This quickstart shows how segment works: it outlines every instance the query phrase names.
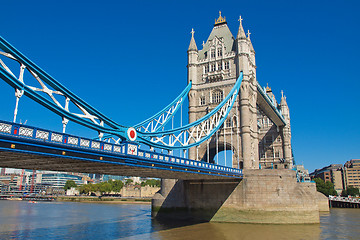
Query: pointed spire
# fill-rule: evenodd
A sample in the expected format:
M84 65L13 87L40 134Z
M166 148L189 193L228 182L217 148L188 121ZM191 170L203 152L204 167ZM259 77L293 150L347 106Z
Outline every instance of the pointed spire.
M248 40L250 40L250 36L251 34L249 30L247 32L247 36Z
M194 34L195 32L193 28L192 29L191 33L192 35L190 43L188 50L188 51L193 50L197 51L198 50L196 44L194 37Z
M281 90L281 96L282 94L281 99L280 105L288 106L287 105L286 96L284 94L283 90Z
M252 44L250 37L251 34L249 30L247 32L247 38L249 42L249 46L251 51L255 51Z
M239 27L238 33L237 35L237 39L244 38L246 38L246 34L245 34L242 24L242 20L244 20L240 17L242 16L240 16L238 21L240 22Z

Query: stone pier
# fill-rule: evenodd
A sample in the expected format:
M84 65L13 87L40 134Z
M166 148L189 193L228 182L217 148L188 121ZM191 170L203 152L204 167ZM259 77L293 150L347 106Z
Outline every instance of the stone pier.
M244 170L244 179L240 181L238 180L208 180L204 181L194 180L171 180L167 179L162 181L162 189L153 197L152 204L152 214L154 218L161 219L187 220L200 221L230 222L249 223L280 224L298 224L319 223L319 208L318 201L323 202L328 201L326 197L321 198L317 193L315 183L298 183L296 180L295 171L289 170L285 170L263 169L264 170Z

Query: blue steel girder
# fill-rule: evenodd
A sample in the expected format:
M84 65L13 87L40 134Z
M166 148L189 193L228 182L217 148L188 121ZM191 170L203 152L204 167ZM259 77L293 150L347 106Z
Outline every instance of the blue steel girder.
M226 119L238 95L243 77L242 71L234 86L225 99L216 107L210 112L198 120L181 127L170 130L163 131L159 131L152 133L138 133L138 142L146 144L153 147L171 150L178 149L187 149L199 145L208 139L217 131L218 131Z
M186 88L173 102L157 114L135 126L137 130L120 125L104 115L70 91L8 43L8 42L0 36L0 55L20 63L20 74L18 78L14 75L8 66L0 59L0 77L17 91L18 97L24 94L35 101L67 120L70 120L94 130L105 133L117 136L122 140L129 140L148 145L153 147L171 150L176 149L187 149L200 144L208 139L221 127L229 113L238 95L242 79L242 73L227 97L214 109L209 113L197 121L175 129L163 131L160 130L173 116L178 110L191 87L191 82ZM39 88L25 84L23 77L26 68L41 86ZM82 114L69 111L69 102L73 103ZM65 96L65 102L64 106L59 103L54 95Z
M183 103L192 86L192 85L191 81L188 85L177 98L162 110L153 116L146 120L140 123L133 126L138 132L151 133L156 132L167 124L169 121L176 113Z
M13 73L10 68L0 58L0 78L1 78L18 92L25 95L62 117L97 131L104 133L114 134L122 139L127 139L127 127L118 124L94 108L69 90L34 63L4 39L0 35L0 56L4 56L8 59L18 62L20 66L20 74L18 78ZM24 70L28 70L41 87L36 87L26 84L24 80ZM69 109L69 102L72 102L80 113L72 112ZM64 97L66 102L62 106L59 101L55 98L55 95Z

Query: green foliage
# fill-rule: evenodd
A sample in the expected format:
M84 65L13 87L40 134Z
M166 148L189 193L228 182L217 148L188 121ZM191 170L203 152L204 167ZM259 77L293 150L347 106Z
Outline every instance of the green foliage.
M76 182L75 184L74 180L67 180L64 186L64 189L65 191L73 187L77 187Z
M351 196L358 196L360 195L359 190L359 188L356 188L352 186L348 186L347 189L344 189L341 194L341 196L346 197L350 195Z
M129 185L134 182L133 181L132 179L126 179L126 181L125 185Z
M334 184L328 181L329 182L325 182L320 178L314 178L313 180L315 181L316 185L317 191L322 193L326 196L333 195L337 195L337 193L335 189L334 188Z
M120 180L110 180L108 181L95 184L89 183L90 184L85 184L79 187L79 192L82 194L87 194L91 192L99 192L103 194L105 193L116 192L120 192L120 191L124 185L122 181Z
M147 185L153 187L160 187L160 180L153 179L149 179L141 183L141 185L142 187Z
M124 184L121 180L111 180L107 181L111 184L112 190L112 191L117 192L121 192L119 191L123 188Z

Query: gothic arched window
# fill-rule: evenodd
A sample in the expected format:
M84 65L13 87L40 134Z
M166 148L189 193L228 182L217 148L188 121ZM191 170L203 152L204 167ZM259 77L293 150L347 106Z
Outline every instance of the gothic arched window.
M220 90L216 90L212 92L212 103L220 103L223 99L223 92Z

